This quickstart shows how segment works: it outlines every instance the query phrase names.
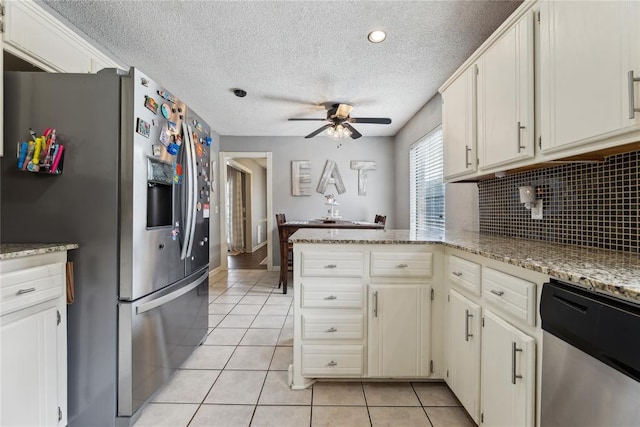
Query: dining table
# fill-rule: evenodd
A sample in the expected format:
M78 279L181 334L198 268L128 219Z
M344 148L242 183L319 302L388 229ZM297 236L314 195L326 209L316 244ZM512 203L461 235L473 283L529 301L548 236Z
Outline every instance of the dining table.
M291 235L301 228L341 229L384 229L386 224L373 222L342 220L291 220L280 224L279 234L280 252L280 265L279 286L281 285L283 290L283 294L287 294L288 269L289 259L288 240Z

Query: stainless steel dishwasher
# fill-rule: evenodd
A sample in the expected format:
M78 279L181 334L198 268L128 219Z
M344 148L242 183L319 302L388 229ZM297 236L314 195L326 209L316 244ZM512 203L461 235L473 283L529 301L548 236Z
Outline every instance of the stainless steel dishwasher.
M553 279L544 285L540 305L543 334L542 382L541 389L541 427L595 426L599 427L640 426L640 306L629 303Z

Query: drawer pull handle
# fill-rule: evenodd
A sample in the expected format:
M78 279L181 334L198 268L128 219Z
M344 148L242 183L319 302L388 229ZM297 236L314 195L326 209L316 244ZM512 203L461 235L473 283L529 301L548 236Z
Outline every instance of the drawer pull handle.
M452 274L455 276L460 277L464 274L461 272L452 272Z
M325 332L330 333L339 331L334 327L330 327L332 328L327 329Z
M408 264L403 264L405 263L401 264L400 264L395 267L397 268L407 268L408 266Z
M493 289L492 288L490 292L498 296L501 296L505 293L502 291L500 291Z
M324 268L330 269L337 268L337 265L335 264L327 264L329 265L325 265Z
M28 293L33 292L37 289L34 287L31 288L23 289L18 290L16 294L17 295L27 294Z
M337 296L331 295L324 298L326 300L336 300L337 298Z
M521 348L517 348L516 342L512 342L512 384L516 385L516 379L523 379L522 375L517 374L516 371L516 354L517 352L521 352L524 350Z
M337 366L338 364L338 363L332 360L327 364L327 366L332 367Z

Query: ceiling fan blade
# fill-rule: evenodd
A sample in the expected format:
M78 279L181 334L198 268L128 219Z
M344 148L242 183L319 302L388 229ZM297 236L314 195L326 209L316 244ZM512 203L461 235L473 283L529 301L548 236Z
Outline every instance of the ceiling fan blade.
M327 124L323 126L305 137L305 139L308 139L313 137L317 135L322 132L328 128L332 126L332 124Z
M351 118L348 120L352 123L361 123L380 124L389 124L392 122L390 118Z
M353 139L357 139L363 136L354 128L348 123L344 122L343 125L345 128L349 130L351 134L350 137Z
M288 121L324 121L327 119L325 118L289 118Z

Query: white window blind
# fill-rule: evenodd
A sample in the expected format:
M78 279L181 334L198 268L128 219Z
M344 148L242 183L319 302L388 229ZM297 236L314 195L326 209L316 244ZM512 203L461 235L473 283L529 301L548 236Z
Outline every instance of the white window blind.
M444 230L445 222L445 199L443 177L443 135L441 125L410 147L410 226L412 231L416 232Z

